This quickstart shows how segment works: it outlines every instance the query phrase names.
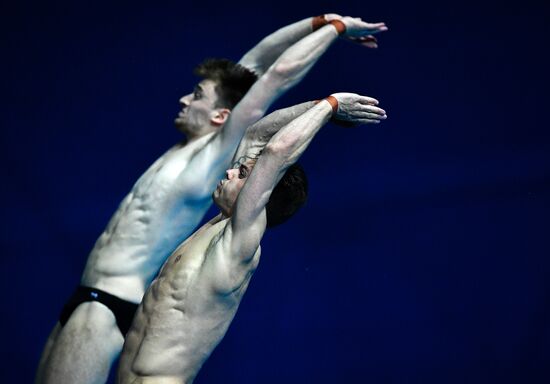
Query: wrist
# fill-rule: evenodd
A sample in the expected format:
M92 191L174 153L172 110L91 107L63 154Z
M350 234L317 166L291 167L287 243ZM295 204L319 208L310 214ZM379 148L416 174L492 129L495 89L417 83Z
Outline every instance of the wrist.
M346 25L340 20L331 20L331 21L327 23L330 24L335 27L336 30L339 36L345 33L346 31Z
M336 114L338 110L338 105L339 105L337 100L334 96L330 95L323 99L319 100L315 100L313 101L314 105L318 104L322 101L327 101L329 104L332 110L332 114L333 118L335 113Z
M333 116L337 113L338 109L338 101L334 96L330 95L323 99L329 103L332 109L332 114Z
M345 23L337 19L333 19L329 21L326 18L324 14L322 15L316 16L311 19L311 28L313 32L330 23L337 31L338 35L343 35L346 31L346 27Z
M316 16L311 19L311 24L312 32L313 32L328 24L329 23L326 19L324 14L318 16Z

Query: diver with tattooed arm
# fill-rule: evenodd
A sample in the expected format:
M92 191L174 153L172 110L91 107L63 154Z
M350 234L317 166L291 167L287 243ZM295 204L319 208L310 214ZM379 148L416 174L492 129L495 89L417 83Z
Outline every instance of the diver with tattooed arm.
M280 112L258 127L266 129L264 134L256 137L270 140L258 156L260 145L252 145L250 153L242 148L241 162L234 168L228 169L213 194L214 203L220 208L220 213L190 236L169 258L147 291L127 335L119 366L118 384L191 384L206 360L222 339L234 317L251 278L260 260L260 242L267 227L280 224L293 215L305 201L307 194L307 184L304 173L295 163L319 130L331 117L357 124L378 123L386 118L385 111L377 106L378 102L372 98L349 93L336 93L317 103L306 103ZM278 119L285 123L277 124Z
M314 23L315 18L306 19L286 27L267 37L242 58L242 66L226 60L210 60L199 66L195 72L204 78L195 88L194 92L181 98L182 110L175 121L176 125L187 137L187 141L174 146L159 158L138 180L122 202L96 243L88 259L80 285L66 304L43 352L37 374L36 383L104 383L107 379L111 365L121 351L125 335L146 289L161 265L176 247L190 235L211 204L211 194L223 172L227 167L247 127L259 119L276 99L301 80L318 59L339 36L351 39L360 39L386 29L382 23L371 24L349 17L343 17L320 26ZM256 82L256 76L246 66L255 70L260 77Z

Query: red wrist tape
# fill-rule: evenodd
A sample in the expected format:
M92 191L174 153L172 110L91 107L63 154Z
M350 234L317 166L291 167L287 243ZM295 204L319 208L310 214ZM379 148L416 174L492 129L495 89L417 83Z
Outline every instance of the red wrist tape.
M325 17L324 15L325 14L313 17L311 23L312 27L312 31L315 31L324 26L328 24L328 22Z
M338 102L336 98L332 96L329 96L324 99L324 100L328 101L332 108L333 114L335 114L338 110Z
M346 32L346 27L344 23L342 21L338 20L332 20L328 23L335 27L339 35L341 35Z

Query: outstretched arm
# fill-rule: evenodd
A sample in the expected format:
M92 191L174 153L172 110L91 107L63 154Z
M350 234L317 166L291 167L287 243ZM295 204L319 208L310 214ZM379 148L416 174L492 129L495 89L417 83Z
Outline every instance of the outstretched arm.
M247 128L245 135L241 141L232 162L234 168L239 164L244 162L246 158L257 158L267 143L276 132L300 115L304 113L315 105L318 101L310 101L274 111L251 126Z
M304 37L312 32L312 18L310 17L286 26L277 30L263 39L242 57L239 63L256 73L259 77L265 72L286 49Z
M269 68L286 49L306 36L334 20L338 20L342 21L343 17L337 14L331 13L307 18L281 28L263 39L242 57L239 63L256 73L259 76L266 72ZM376 39L371 35L362 37L344 36L348 40L358 42L367 47L373 48L377 48ZM364 23L368 25L372 34L387 30L385 23Z
M226 253L237 266L247 262L253 256L265 229L266 222L265 207L274 188L288 167L297 161L321 127L333 116L360 124L377 123L386 118L385 111L378 107L376 99L349 93L338 93L320 102L279 130L269 141L255 165L238 197L230 222L226 231L230 239L231 252Z
M185 175L204 175L205 179L203 183L196 183L196 178L191 182L185 184L190 195L196 194L202 196L212 191L229 163L247 127L254 123L263 116L271 104L283 94L301 80L322 55L338 37L340 33L350 36L363 36L371 33L367 23L351 18L346 17L336 25L327 25L303 38L284 52L269 69L251 88L245 96L237 105L220 133L214 136L211 143L193 157L186 170Z

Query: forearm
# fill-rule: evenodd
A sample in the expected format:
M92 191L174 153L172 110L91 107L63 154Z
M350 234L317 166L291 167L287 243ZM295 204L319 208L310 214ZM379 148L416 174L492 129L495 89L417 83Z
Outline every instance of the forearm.
M280 179L291 164L295 162L307 147L311 140L319 130L330 118L333 112L331 105L327 101L322 101L280 129L271 139L258 159L252 171L238 197L235 210L231 218L232 227L234 230L233 237L236 241L235 246L240 246L247 243L249 229L257 223L265 229L265 218L264 209L269 200L271 194Z
M239 63L253 71L260 76L266 71L286 49L298 41L312 32L312 18L310 17L281 28L263 39L242 57Z
M327 25L310 34L299 41L289 48L277 59L264 76L270 76L279 86L279 92L282 93L289 89L300 81L339 36L337 31L333 25Z
M333 108L329 102L325 99L320 102L282 128L274 135L266 146L266 151L271 156L277 157L285 164L285 168L291 164L295 163L308 146L321 127L325 125L330 119L333 113Z
M243 139L240 144L233 159L233 165L239 163L246 158L257 158L260 154L262 150L273 135L290 122L314 106L317 102L309 101L286 108L275 111L270 114L248 128Z
M321 56L338 37L338 33L332 25L328 25L307 36L286 50L264 75L260 77L241 101L234 109L231 117L219 136L220 142L232 142L237 138L236 147L240 141L246 129L261 118L271 104L301 80Z

